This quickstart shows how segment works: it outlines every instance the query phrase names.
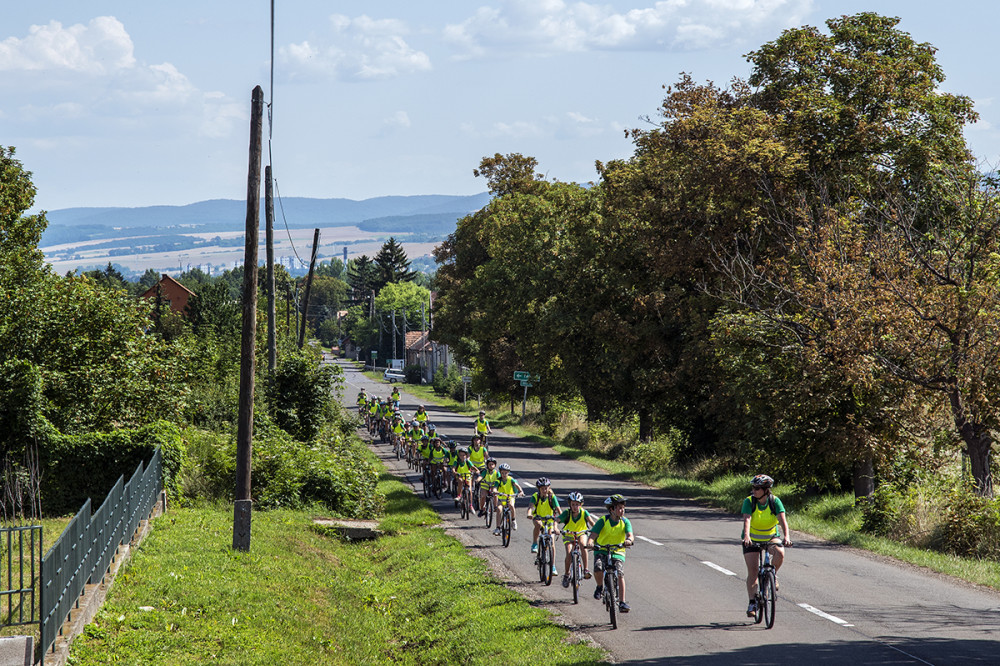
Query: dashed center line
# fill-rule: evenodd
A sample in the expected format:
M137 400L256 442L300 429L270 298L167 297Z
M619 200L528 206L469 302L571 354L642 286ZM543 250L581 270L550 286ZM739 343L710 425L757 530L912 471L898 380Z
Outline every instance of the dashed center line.
M839 625L846 627L852 627L855 626L840 618L824 612L808 604L803 603L799 603L798 606L818 616L831 621Z
M701 563L707 566L728 576L737 576L737 574L731 571L712 562L708 561L702 561Z
M661 546L665 545L661 543L643 536L638 536L635 538L641 539L647 542L657 546Z

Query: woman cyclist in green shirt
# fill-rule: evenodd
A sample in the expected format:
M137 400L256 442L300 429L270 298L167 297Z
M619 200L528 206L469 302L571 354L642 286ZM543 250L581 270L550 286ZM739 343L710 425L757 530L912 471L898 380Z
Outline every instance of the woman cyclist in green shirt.
M756 597L758 582L759 551L763 548L768 548L771 553L775 574L783 563L784 547L792 545L784 507L780 500L770 492L774 482L770 476L761 474L754 477L751 482L752 488L751 495L744 499L741 512L743 524L742 547L748 574L746 585L749 598L747 617L753 617L756 612Z

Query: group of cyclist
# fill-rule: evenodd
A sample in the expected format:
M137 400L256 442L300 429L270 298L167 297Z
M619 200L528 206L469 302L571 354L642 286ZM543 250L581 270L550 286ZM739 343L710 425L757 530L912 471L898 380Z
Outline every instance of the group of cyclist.
M493 432L483 410L474 423L475 432L468 447L440 438L428 420L426 409L421 405L409 421L399 412L399 390L394 388L391 396L383 401L367 394L363 388L358 396L358 407L372 436L379 434L384 442L403 447L418 460L418 470L427 465L443 471L446 483L452 482L456 503L466 487L472 490L479 484L478 515L485 516L487 511L495 512L495 535L500 535L501 514L506 503L513 515L512 528L516 530L515 498L526 496L508 463L499 463L488 451L488 436ZM614 494L604 500L606 514L598 518L584 508L584 496L579 492L570 492L567 497L569 508L563 510L547 476L536 480L536 492L531 496L526 517L533 522L531 553L537 553L539 537L544 529L562 537L565 553L563 587L570 587L570 556L576 544L580 545L585 579L595 578L594 599L603 599L604 569L614 567L618 573L619 612L626 613L631 609L625 598L624 549L634 544L634 529L625 514L627 501L621 494ZM771 491L774 481L770 476L759 474L751 480L751 495L744 500L742 508L742 548L747 569L748 617L756 614L759 554L763 548L769 549L775 573L784 562L784 546L792 546L784 505ZM595 552L593 575L588 567L588 549ZM553 561L552 575L559 573Z

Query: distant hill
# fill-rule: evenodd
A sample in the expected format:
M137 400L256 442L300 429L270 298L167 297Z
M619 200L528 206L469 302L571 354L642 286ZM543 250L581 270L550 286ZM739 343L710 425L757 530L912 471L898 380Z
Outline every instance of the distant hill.
M275 207L276 224L297 228L368 225L367 229L390 232L451 233L457 219L486 205L490 199L488 192L469 196L430 195L378 197L359 201L348 199L283 198ZM245 227L246 203L239 200L209 200L182 206L154 206L134 208L70 208L46 212L49 225L41 241L41 247L93 240L128 237L169 235L173 233L212 232L241 230Z

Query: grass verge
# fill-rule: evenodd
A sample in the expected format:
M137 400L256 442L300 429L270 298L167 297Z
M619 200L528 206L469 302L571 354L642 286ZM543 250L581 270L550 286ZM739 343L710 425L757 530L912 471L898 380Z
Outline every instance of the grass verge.
M568 631L551 622L546 611L533 607L494 576L484 561L468 554L462 544L437 527L439 516L397 479L384 472L379 485L387 500L387 514L381 525L386 535L373 542L345 542L313 526L311 513L287 511L259 512L254 515L251 553L238 553L231 550L232 512L230 506L176 509L155 521L153 530L113 587L104 606L72 648L71 664L336 664L382 663L427 664L529 663L542 653L551 664L602 663L601 651L571 639Z

